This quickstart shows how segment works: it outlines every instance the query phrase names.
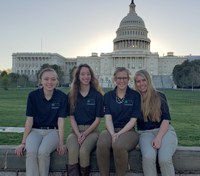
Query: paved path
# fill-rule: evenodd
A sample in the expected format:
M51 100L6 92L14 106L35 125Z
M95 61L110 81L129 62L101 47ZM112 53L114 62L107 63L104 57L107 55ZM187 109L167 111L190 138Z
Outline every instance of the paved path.
M0 132L10 132L23 133L24 132L24 128L20 127L0 127Z

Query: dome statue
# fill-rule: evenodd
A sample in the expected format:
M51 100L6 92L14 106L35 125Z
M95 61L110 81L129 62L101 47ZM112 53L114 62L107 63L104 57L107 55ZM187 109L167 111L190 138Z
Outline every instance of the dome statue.
M148 32L145 26L145 24L142 18L138 16L135 10L136 5L135 4L133 0L132 0L130 5L129 6L129 12L121 21L119 27L116 32L117 36L116 37L113 41L114 45L114 51L137 50L146 50L150 51L150 40L148 37Z

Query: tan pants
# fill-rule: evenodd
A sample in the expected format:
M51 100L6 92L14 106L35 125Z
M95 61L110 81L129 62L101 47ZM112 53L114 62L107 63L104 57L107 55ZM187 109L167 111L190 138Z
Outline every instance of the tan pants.
M86 167L90 165L90 155L93 150L95 150L96 146L96 143L98 139L99 134L98 130L96 130L94 131L88 135L82 144L83 145L79 145L78 142L78 140L76 135L72 130L72 133L67 137L67 141L68 157L68 164L71 165L79 163L81 167ZM82 132L86 130L89 126L90 125L79 125L78 127L80 132Z
M97 144L97 158L98 164L100 171L101 176L109 176L110 162L110 156L111 150L112 148L114 158L116 174L118 176L124 176L126 172L128 164L128 152L136 147L136 146L138 142L138 135L134 130L121 134L115 143L112 143L112 138L110 134L107 130L104 130L100 135Z

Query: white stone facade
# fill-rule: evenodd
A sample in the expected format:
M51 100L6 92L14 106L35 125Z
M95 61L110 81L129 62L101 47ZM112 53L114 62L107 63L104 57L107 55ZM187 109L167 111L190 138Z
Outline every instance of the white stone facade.
M69 77L70 73L74 66L81 64L86 63L91 66L100 82L103 87L113 87L112 75L116 67L124 67L128 68L133 76L135 72L141 69L146 69L151 75L154 81L155 87L162 88L169 88L173 87L172 76L172 72L175 65L180 64L189 57L182 57L174 56L173 52L169 52L166 56L159 57L158 53L152 53L150 50L150 43L151 41L148 37L148 32L145 26L145 24L141 17L138 16L135 10L136 5L133 0L129 6L129 13L121 21L119 27L116 32L116 37L113 41L113 52L107 53L101 53L99 57L97 53L94 53L90 56L79 56L74 59L70 58L66 58L58 54L46 53L13 53L13 72L15 73L24 74L28 75L31 80L35 79L35 75L42 65L46 63L51 64L56 64L60 66L63 70L65 74L65 83L69 83L70 78Z
M72 62L70 61L72 60L68 59L68 62L66 58L58 54L54 53L13 53L12 58L12 71L13 73L17 73L21 75L27 75L30 81L35 81L37 80L37 76L36 76L42 65L45 64L53 65L55 64L61 67L61 68L64 72L64 78L65 80L69 79L68 76L68 74L65 74L67 69L66 70L67 66L69 68L67 63L68 63Z

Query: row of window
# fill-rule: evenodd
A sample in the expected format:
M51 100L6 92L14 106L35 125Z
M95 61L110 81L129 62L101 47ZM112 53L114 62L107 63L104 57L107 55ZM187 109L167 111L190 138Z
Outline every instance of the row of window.
M36 75L38 72L38 70L17 70L17 73L21 75Z
M76 62L66 62L66 65L68 65L71 66L69 65L75 66L76 64Z
M150 45L149 42L144 41L132 40L122 40L124 41L115 42L114 47L114 49L129 48L137 48L150 49Z
M22 61L37 61L37 60L41 61L44 60L42 61L49 60L49 57L17 57L17 60Z
M132 30L128 31L122 31L118 32L118 36L131 35L136 35L145 36L146 33L142 31L137 31Z
M115 58L113 61L113 65L115 65L115 67L118 66L116 67L120 66L118 67L122 66L127 67L129 69L133 69L138 68L140 69L144 67L145 63L145 59L141 57L142 58L137 59L139 58L135 59L137 58Z
M141 25L142 24L141 21L135 20L131 20L123 22L123 24L134 24Z
M37 68L40 67L45 63L39 63L41 64L37 63L24 63L26 64L22 63L19 63L15 65L17 68L23 67L22 68L24 67L29 68L35 68L33 67Z

